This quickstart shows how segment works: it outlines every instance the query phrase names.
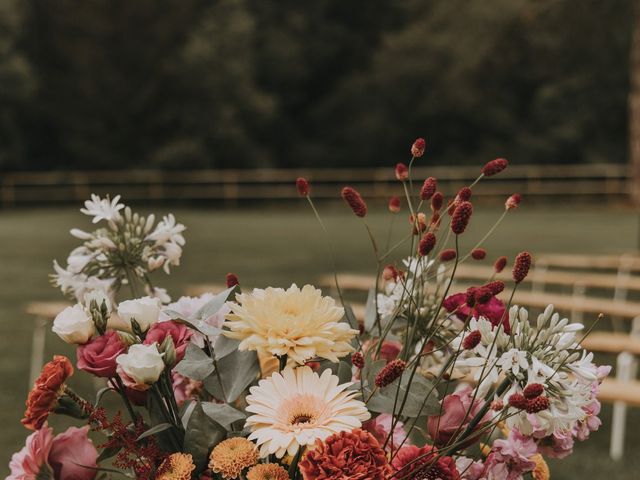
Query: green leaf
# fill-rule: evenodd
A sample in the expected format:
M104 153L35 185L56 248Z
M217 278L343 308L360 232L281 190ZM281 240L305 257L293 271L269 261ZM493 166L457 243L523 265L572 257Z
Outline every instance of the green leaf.
M226 356L217 362L217 370L204 380L204 385L207 391L213 395L217 399L230 403L236 400L245 390L248 386L256 380L260 372L260 367L256 353L252 351L243 351L235 350L234 352Z
M220 335L217 339L214 346L214 355L217 361L221 359L237 350L240 341L226 337L225 335Z
M234 408L227 404L218 404L211 402L202 402L202 407L206 415L208 416L223 426L227 429L231 429L231 424L237 421L246 419L246 415L242 412Z
M437 414L439 410L439 404L437 396L437 392L431 381L426 379L418 374L414 375L413 380L409 386L408 383L410 372L406 371L401 378L381 389L377 390L367 404L367 407L374 412L393 414L394 404L399 380L402 382L398 395L395 414L414 418L420 416L424 416ZM401 412L399 410L407 390L408 390L407 400Z
M162 423L157 425L156 425L142 433L137 439L137 441L141 440L142 439L166 430L173 427L173 425L169 423Z
M187 347L184 358L176 365L175 370L180 374L194 380L201 381L203 380L213 372L215 367L212 359L201 349L195 345L189 344Z
M220 335L221 329L208 324L203 321L198 319L188 318L184 318L184 316L178 312L171 310L162 311L174 321L185 325L192 329L197 331L202 334L207 336L211 336Z
M187 403L186 401L181 416L181 421L184 428L186 429L191 415L193 411L197 404L197 402L193 401L188 401Z
M107 392L111 391L115 391L112 387L108 386L102 388L98 391L96 395L96 399L94 403L94 407L98 406L102 398Z
M193 319L201 320L205 320L218 312L226 302L231 293L236 289L236 286L233 286L214 296L215 297L204 305L193 315Z
M57 405L54 410L55 413L69 416L73 418L80 419L85 419L89 417L78 404L67 395L64 395L59 398Z
M199 401L195 406L190 416L185 435L184 442L184 452L192 455L193 461L196 466L196 471L200 471L207 463L209 451L217 445L221 441L226 438L227 433L225 428L206 414L203 409L202 405Z
M351 365L344 361L340 361L338 365L336 374L339 379L339 384L343 384L346 383L351 382L352 378L352 370Z

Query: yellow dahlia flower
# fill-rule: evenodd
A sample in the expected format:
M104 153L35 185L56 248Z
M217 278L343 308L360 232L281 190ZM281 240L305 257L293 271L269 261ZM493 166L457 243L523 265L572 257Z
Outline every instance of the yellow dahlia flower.
M156 474L155 480L190 480L195 466L193 463L191 454L173 453L162 462Z
M226 318L224 334L230 338L241 340L239 350L254 350L260 353L281 356L286 355L297 363L302 365L306 360L318 356L335 362L353 350L350 341L358 332L350 328L348 324L340 321L344 314L344 309L337 306L332 298L322 296L321 291L307 284L300 290L295 284L286 290L279 288L255 289L249 294L239 294L236 298L237 303L230 303L231 312Z
M220 473L224 479L234 479L238 478L243 470L256 464L258 460L258 452L255 444L243 437L235 437L220 442L213 450L210 455L209 468L216 473Z
M258 464L250 469L247 474L247 480L289 480L288 472L281 465L270 463Z
M260 456L265 457L273 453L280 459L286 454L295 455L300 447L314 444L317 439L323 440L334 433L361 427L362 423L371 417L363 401L353 399L359 392L347 389L352 383L338 385L339 379L327 368L320 377L307 366L294 369L288 367L281 373L274 373L271 377L261 380L257 386L251 387L250 394L246 399L248 405L246 410L254 414L246 419L245 426L250 428L252 432L248 438L255 441L260 448Z

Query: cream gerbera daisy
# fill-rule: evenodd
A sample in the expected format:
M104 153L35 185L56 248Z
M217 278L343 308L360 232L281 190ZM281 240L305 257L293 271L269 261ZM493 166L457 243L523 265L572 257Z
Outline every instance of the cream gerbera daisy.
M301 446L312 445L318 439L322 440L335 433L360 427L362 423L371 417L363 401L353 399L359 392L346 390L352 383L338 385L338 378L327 368L320 377L308 367L299 367L295 369L287 368L281 373L274 373L271 377L261 380L257 386L252 387L246 399L248 404L247 411L253 413L246 421L245 426L250 428L252 432L248 438L255 441L260 448L260 456L265 457L270 454L274 454L280 459L286 454L295 455Z
M340 321L344 314L344 309L336 306L335 301L329 297L323 297L320 290L307 284L300 290L295 284L286 290L279 288L255 289L249 294L239 294L236 298L237 303L229 303L232 313L227 315L225 335L241 341L239 350L252 350L280 357L286 355L297 363L302 365L306 360L318 356L335 362L353 350L350 341L358 332L350 328L348 324Z

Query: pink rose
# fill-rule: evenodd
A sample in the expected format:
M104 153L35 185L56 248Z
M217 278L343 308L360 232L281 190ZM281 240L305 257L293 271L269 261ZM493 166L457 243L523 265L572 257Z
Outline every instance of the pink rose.
M49 462L55 473L55 478L70 480L91 480L95 478L97 471L87 467L96 467L98 453L92 442L88 437L89 426L82 427L84 428L71 427L63 433L56 436L53 443L49 458Z
M468 387L444 397L442 408L442 416L433 415L428 418L427 425L429 434L436 445L445 445L449 443L454 436L462 434L465 430L469 423L482 408L483 402L476 398L472 404L473 396L472 389ZM463 446L468 446L478 439L473 437L463 444ZM485 419L478 422L477 428L481 427Z
M27 437L25 445L21 450L13 455L10 462L10 474L6 480L21 480L38 478L38 473L51 472L51 468L48 463L49 456L53 442L53 438L52 429L45 424L41 429L37 430Z
M116 358L127 350L127 346L115 331L109 330L104 335L93 338L89 343L79 346L77 350L77 368L86 371L100 377L114 377L116 374Z
M186 325L173 321L166 321L153 324L149 330L143 343L147 345L156 343L160 346L167 336L170 335L173 340L176 352L176 364L183 359L186 349L193 332Z

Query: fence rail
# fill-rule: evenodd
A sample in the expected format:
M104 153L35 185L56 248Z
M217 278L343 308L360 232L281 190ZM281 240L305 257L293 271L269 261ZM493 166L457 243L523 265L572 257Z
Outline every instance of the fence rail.
M97 171L11 172L0 176L0 202L4 208L20 205L78 202L88 197L90 193L107 194L121 194L129 201L222 201L233 203L243 200L285 199L297 196L293 183L297 177L303 176L313 183L313 193L316 198L336 198L341 187L346 184L354 185L368 198L384 198L401 192L391 168L346 169L287 169L163 171L155 170ZM630 193L630 180L627 166L623 164L589 164L585 165L513 165L489 182L482 182L473 190L476 196L502 196L517 192L532 197L590 196L611 201L627 201ZM428 176L435 176L445 194L450 194L476 178L479 172L476 166L430 166L414 168L415 178L422 179Z

